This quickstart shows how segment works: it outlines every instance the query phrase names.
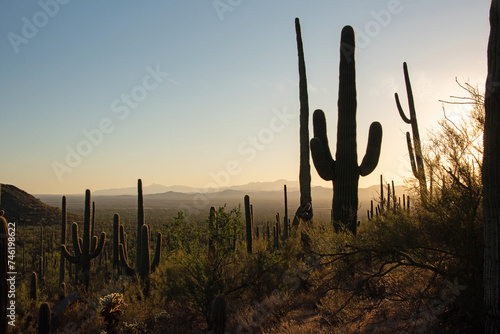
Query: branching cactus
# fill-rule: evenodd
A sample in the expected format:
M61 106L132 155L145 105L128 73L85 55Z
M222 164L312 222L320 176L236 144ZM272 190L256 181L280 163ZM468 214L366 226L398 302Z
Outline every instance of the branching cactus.
M338 108L337 143L336 159L334 160L330 152L327 136L325 115L322 110L316 110L313 115L314 137L310 142L313 161L319 175L325 180L332 180L334 190L332 208L332 217L335 229L337 232L344 226L356 235L358 196L358 187L359 177L369 175L376 167L379 159L382 136L382 127L380 123L374 121L370 127L366 154L358 167L356 129L356 111L357 107L356 94L355 65L354 51L355 45L353 27L347 26L342 29L341 39L340 58Z
M147 252L147 262L150 263L149 257L149 228L145 224L144 213L144 207L142 185L141 178L138 181L138 214L137 237L136 260L136 269L132 268L128 262L125 233L123 227L124 226L119 226L120 232L119 259L120 266L125 270L125 274L131 276L135 275L136 272L142 276L144 273L141 268L146 261L145 257ZM160 260L162 233L157 233L157 244L154 259L149 268L148 271L154 272L158 265ZM142 242L144 237L142 236L144 225L148 233L145 237L147 238L148 242L147 244Z
M73 246L75 255L71 255L68 251L65 244L61 245L61 250L68 261L78 265L81 271L84 285L88 288L90 285L90 278L91 260L97 257L102 250L105 242L106 235L105 231L101 233L97 246L92 252L91 247L91 234L90 236L91 228L91 196L90 191L87 188L85 198L84 227L83 239L80 241L78 237L78 224L73 222L72 229Z
M421 195L422 199L425 199L427 195L427 188L425 171L424 166L424 161L422 153L418 126L412 90L406 62L403 62L403 67L409 107L410 117L406 116L402 107L397 92L395 95L396 104L400 115L404 122L411 125L413 137L413 143L409 132L406 132L407 143L411 166L414 175L419 182Z

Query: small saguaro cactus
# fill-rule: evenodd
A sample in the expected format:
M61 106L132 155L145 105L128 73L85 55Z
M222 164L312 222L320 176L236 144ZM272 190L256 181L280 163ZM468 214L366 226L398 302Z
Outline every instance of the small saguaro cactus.
M252 254L253 250L253 212L252 207L250 203L250 197L246 194L244 198L245 212L246 228L246 232L247 250L248 254Z
M289 231L288 212L287 193L287 188L285 184L284 187L284 233L283 237L284 239L288 239L289 235Z
M424 161L422 153L418 126L412 89L408 72L407 63L403 62L403 67L408 100L410 117L408 118L405 114L399 99L398 93L395 93L396 104L400 115L404 122L411 125L413 137L413 143L409 132L406 132L407 143L411 166L414 175L419 182L421 197L425 200L427 193L427 188L425 171L424 166Z
M30 299L35 300L37 299L37 276L36 272L33 272L31 276L30 285Z
M61 250L68 261L78 265L81 271L84 285L88 288L90 285L90 276L91 260L97 257L102 250L105 242L106 233L102 232L100 236L99 241L95 249L91 251L91 215L90 211L91 203L91 194L87 188L85 198L84 227L83 239L80 240L78 236L78 224L73 222L72 229L73 246L75 255L74 256L69 253L65 244L61 245Z
M49 334L51 329L51 311L50 307L48 303L42 303L39 310L39 329L38 333L41 334Z
M356 111L357 107L356 94L355 61L354 55L355 45L354 31L352 27L346 25L342 30L341 36L339 80L337 143L336 160L333 159L328 142L325 116L323 110L316 110L313 115L314 138L310 141L312 155L314 164L319 175L325 180L332 180L334 189L332 207L332 216L335 229L338 233L342 226L347 228L356 235L358 200L358 184L360 176L367 176L376 168L379 159L382 136L382 125L378 122L373 122L370 127L366 153L360 165L358 165L356 130Z

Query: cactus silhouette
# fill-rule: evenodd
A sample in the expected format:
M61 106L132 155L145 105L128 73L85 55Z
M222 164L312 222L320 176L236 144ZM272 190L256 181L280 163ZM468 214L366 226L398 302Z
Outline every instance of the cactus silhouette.
M138 221L137 232L136 265L135 269L130 266L128 262L125 234L123 226L119 226L120 232L119 257L119 263L124 269L126 275L135 275L137 272L142 278L146 277L145 269L143 269L143 265L147 262L148 271L147 276L150 272L154 272L159 264L161 248L162 234L158 231L157 238L156 249L153 262L150 262L149 241L150 238L149 229L145 224L144 213L144 207L142 185L141 178L138 181ZM141 235L146 232L148 232L146 236ZM143 241L147 238L147 243ZM145 230L142 226L146 226Z
M120 242L119 238L120 238L119 232L120 228L120 218L118 214L114 214L113 231L113 249L112 268L115 269L119 269L119 246Z
M142 227L145 223L144 210L143 191L142 186L142 180L138 178L138 202L137 223L138 221L137 227L136 260L136 264L140 263L142 250L141 247L141 231Z
M404 122L411 125L413 137L413 143L409 132L406 132L407 143L411 167L414 175L419 182L421 195L422 199L425 199L427 194L427 188L425 172L419 132L412 90L406 62L403 62L403 68L408 100L410 117L408 118L405 114L399 99L398 93L395 93L396 104L401 117Z
M300 23L298 18L296 18L295 23L298 57L299 80L300 120L300 127L299 131L300 143L300 163L299 174L300 196L300 205L296 212L296 216L304 221L308 221L312 219L313 216L311 190L311 185L309 140L309 111L307 86L306 71L302 40ZM294 225L299 224L296 220ZM285 237L287 237L287 230L285 233Z
M370 127L366 153L361 163L358 167L357 154L356 127L356 111L357 107L356 94L355 65L354 52L355 48L353 27L345 26L341 34L339 84L338 111L337 144L336 159L334 160L330 152L326 131L326 123L325 116L322 110L316 110L313 115L314 138L310 141L312 155L314 164L319 175L325 180L332 180L334 191L332 205L332 217L335 229L338 233L342 225L349 229L352 233L356 235L358 196L358 188L359 176L369 175L376 167L379 159L382 136L382 126L377 122L373 122Z
M245 195L244 200L245 210L246 230L247 252L252 255L253 249L253 209L250 203L250 197L247 195Z
M66 198L64 195L62 198L62 214L61 225L62 223L61 230L61 245L66 244L67 224L67 211ZM61 250L60 261L60 270L59 285L61 285L65 280L65 268L66 264L64 255L62 251Z
M39 310L39 329L38 333L41 334L48 334L50 333L51 325L51 311L50 306L46 303L42 303Z
M288 211L287 192L287 188L285 184L284 187L284 234L283 238L286 239L288 239L289 235L289 230Z
M90 233L91 217L90 209L91 205L91 193L87 188L85 196L84 228L83 239L78 239L78 224L73 222L72 229L73 246L75 255L71 255L68 251L65 244L61 245L61 250L68 261L78 265L82 275L84 285L88 288L90 284L90 276L91 260L97 257L102 250L105 242L106 233L102 232L100 236L99 241L95 249L91 251L91 237Z
M35 300L37 299L37 276L35 272L33 272L31 276L30 285L30 299Z

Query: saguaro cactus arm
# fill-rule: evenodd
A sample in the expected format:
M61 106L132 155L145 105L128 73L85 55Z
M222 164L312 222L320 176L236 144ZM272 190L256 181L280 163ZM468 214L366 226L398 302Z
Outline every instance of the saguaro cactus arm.
M96 248L90 253L90 257L93 258L97 257L101 252L103 248L105 241L106 237L106 233L102 231Z
M321 178L325 180L334 180L335 176L335 161L332 157L329 147L326 131L326 119L323 111L318 109L313 114L314 137L310 140L312 158L316 169Z
M123 244L120 243L119 245L120 257L120 266L125 269L125 274L129 276L131 276L135 275L135 270L129 266L124 252L124 248Z
M376 167L378 163L380 155L382 136L382 125L378 122L373 122L370 127L369 132L368 142L367 146L366 153L359 168L360 174L361 176L365 176L370 174Z

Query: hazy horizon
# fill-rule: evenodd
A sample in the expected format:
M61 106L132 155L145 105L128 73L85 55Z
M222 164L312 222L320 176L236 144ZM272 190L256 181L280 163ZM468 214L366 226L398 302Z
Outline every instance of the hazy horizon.
M87 188L93 190L134 187L139 177L145 184L182 185L199 188L214 184L221 187L283 179L297 181L299 168L298 71L294 19L299 16L301 22L309 90L310 113L319 108L326 112L330 148L334 156L336 148L339 48L340 31L344 25L352 25L356 31L357 115L358 162L365 153L369 125L377 120L384 126L380 163L371 175L359 179L359 187L378 184L380 174L398 184L411 175L405 136L410 127L399 118L393 95L398 91L404 109L408 111L402 64L406 60L409 70L422 140L443 115L441 100L465 95L454 80L467 81L483 90L486 74L486 49L489 32L488 18L490 1L450 0L436 2L403 0L342 2L338 1L318 1L314 5L301 1L245 1L167 2L156 0L145 2L85 2L54 0L0 2L0 58L2 126L0 154L4 158L0 182L14 185L32 194L82 194ZM312 186L331 187L331 183L320 179L311 161ZM458 117L465 106L447 105L448 118Z

